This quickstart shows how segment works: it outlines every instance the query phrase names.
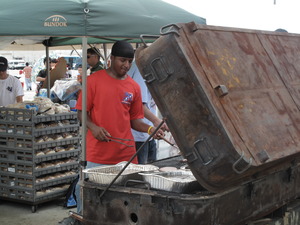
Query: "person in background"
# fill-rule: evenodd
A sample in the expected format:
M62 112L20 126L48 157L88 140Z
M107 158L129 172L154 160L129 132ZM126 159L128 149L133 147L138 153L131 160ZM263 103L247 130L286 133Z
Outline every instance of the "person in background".
M124 41L118 41L112 46L111 59L111 67L107 69L98 71L92 74L88 77L87 88L87 122L86 151L87 169L98 166L107 165L113 165L123 161L129 161L136 152L133 137L131 132L131 128L143 132L153 133L156 128L143 122L144 112L141 97L140 87L127 73L131 66L134 55L133 47L128 43ZM77 184L75 193L77 201L77 212L81 214L80 184ZM78 111L78 118L82 120L82 94L80 94L77 103L76 108ZM68 217L59 224L72 224L72 218ZM164 133L160 128L154 136L157 138L164 136ZM135 157L132 162L137 164L137 158Z
M139 85L141 89L143 106L144 112L144 117L143 121L148 124L152 126L157 126L163 121L156 116L156 105L145 83L145 82L138 69L135 62L133 62L131 67L129 71L128 70L128 75L136 81ZM152 138L149 142L145 144L138 154L138 164L144 164L151 163L157 159L156 157L157 153L156 141ZM136 148L139 149L149 137L149 134L137 131L132 128L132 133L134 137ZM165 131L169 131L169 130L165 122L161 128Z
M71 68L69 63L67 63L66 69L65 78L71 78L72 76L71 71L70 73Z
M54 69L56 65L58 62L58 60L54 58L52 59L50 59L50 70Z
M45 68L41 70L40 70L36 78L36 81L39 82L37 86L37 90L36 91L37 95L38 95L41 88L47 77L47 68ZM51 58L49 58L50 69L51 71L53 64L55 67L53 59L51 62ZM43 61L43 62L45 66L46 67L47 57L45 57Z
M288 31L284 29L280 28L279 28L274 31L276 32L281 32L288 33Z
M78 68L77 80L81 85L82 83L82 65L79 65Z
M87 50L87 63L90 67L90 74L91 74L99 70L100 70L104 69L103 65L100 61L100 57L99 50L97 48L93 47L88 49Z
M107 64L106 68L109 68L111 63L110 59L107 60Z
M32 90L32 84L31 86L32 81L31 80L32 72L32 68L30 67L28 62L26 62L26 64L24 65L26 65L23 69L24 75L25 73L25 77L26 89L27 91Z
M24 91L20 81L16 78L14 76L10 75L7 73L8 63L7 59L4 57L0 57L0 106L7 106L7 105L16 103L23 102Z

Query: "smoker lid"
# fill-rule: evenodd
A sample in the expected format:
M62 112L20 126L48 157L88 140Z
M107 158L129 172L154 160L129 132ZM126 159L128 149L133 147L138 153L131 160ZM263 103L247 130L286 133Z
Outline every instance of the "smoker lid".
M299 90L300 59L295 49L300 49L300 35L278 32L271 32L201 25L192 23L174 25L151 45L147 47L140 47L136 52L136 63L162 115L167 119L167 123L182 154L198 181L210 191L219 192L228 189L274 172L290 167L293 161L299 161L300 130L298 129L300 124L300 94Z

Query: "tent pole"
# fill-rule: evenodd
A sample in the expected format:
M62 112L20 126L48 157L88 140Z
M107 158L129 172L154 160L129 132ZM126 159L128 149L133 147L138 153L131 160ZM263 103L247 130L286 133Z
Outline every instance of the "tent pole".
M87 113L86 109L87 109L86 105L87 101L87 37L85 36L83 37L82 38L82 91L82 117L81 138L82 136L81 145L81 149L82 151L80 165L80 171L79 175L80 183L82 183L84 179L83 169L85 169L87 163L86 160L86 137L87 125L86 127L87 121ZM80 193L81 199L83 199L83 195L81 187L80 189ZM81 201L81 207L83 213L83 201Z
M107 47L106 43L103 43L104 57L105 70L106 68L107 70L108 65L107 64Z
M77 50L72 44L71 46L75 52L76 52L79 57L82 57Z
M47 80L47 97L50 98L50 82L51 78L50 71L49 54L49 46L46 46L46 64Z
M82 82L82 159L85 163L86 159L86 134L87 126L86 128L87 113L86 109L87 95L87 53L87 38L86 36L82 38Z

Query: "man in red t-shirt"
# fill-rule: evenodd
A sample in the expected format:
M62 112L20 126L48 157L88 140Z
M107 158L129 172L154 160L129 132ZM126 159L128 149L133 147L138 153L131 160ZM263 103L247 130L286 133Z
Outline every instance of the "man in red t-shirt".
M133 137L131 132L131 128L143 132L147 132L150 126L143 122L144 115L140 87L127 73L131 66L134 55L134 51L131 45L124 41L118 41L113 45L111 56L111 67L105 70L100 70L90 75L87 80L87 125L88 129L87 136L87 147L86 156L87 162L93 162L91 163L110 165L118 163L122 161L128 161L134 155L136 151ZM79 113L79 118L81 118L82 102L82 96L80 93L76 107ZM116 142L110 141L111 137L126 139L130 139L130 141L125 141L126 146ZM163 131L160 129L159 134L163 135ZM150 128L150 132L153 132L155 128ZM137 163L136 157L133 162Z
M90 168L103 165L112 165L124 161L128 161L136 153L135 144L131 131L131 128L141 132L148 132L150 135L156 128L149 125L143 122L144 115L140 87L127 73L131 66L134 56L134 51L131 45L124 41L118 41L112 46L111 59L111 65L108 69L96 71L87 78L87 126L88 130L86 138L86 154L87 164L86 168ZM80 186L76 185L77 212L81 214ZM76 107L80 119L82 116L82 93L80 93ZM165 135L160 128L153 138L158 138ZM122 144L112 141L114 138L128 139ZM137 157L132 161L137 164Z

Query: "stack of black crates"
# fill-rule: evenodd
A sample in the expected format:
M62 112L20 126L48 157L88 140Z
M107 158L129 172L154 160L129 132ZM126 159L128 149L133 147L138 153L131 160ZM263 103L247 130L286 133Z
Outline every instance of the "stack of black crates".
M2 199L30 204L32 207L32 212L35 212L38 204L60 198L65 195L70 184L77 178L79 165L80 149L79 123L76 112L65 113L49 115L38 115L34 110L24 109L0 108L0 199Z

